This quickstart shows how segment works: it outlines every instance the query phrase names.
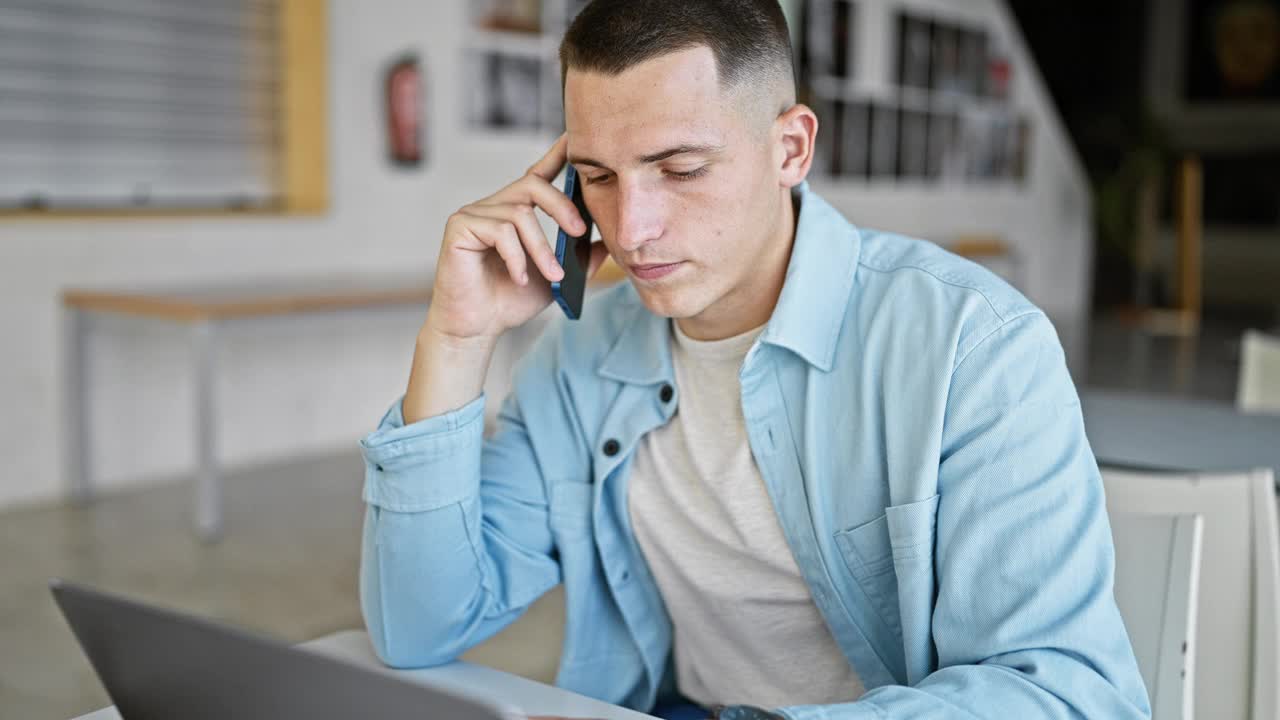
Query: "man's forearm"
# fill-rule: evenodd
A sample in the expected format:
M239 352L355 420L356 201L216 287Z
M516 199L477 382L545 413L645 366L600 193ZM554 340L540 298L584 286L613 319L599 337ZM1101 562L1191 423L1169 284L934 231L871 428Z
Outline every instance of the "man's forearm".
M484 438L484 405L478 398L489 353L433 341L428 332L415 353L413 394L407 393L402 408L410 426L392 408L375 431L361 441L366 467L363 497L367 504L360 577L361 608L375 648L384 662L397 667L420 667L450 662L512 621L520 609L561 581L548 519L548 497L518 403L510 399L493 437ZM486 484L482 481L482 465L487 475L504 481ZM425 406L414 407L414 397L427 401Z
M403 419L406 425L460 408L476 399L481 393L496 341L489 338L462 340L444 337L434 332L428 325L424 325L417 338L411 373L402 408Z

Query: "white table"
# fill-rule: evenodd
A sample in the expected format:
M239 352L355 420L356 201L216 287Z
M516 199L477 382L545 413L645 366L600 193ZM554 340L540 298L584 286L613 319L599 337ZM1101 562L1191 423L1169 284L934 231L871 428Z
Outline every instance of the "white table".
M577 718L599 718L603 720L653 720L651 716L607 703L562 689L489 668L464 662L417 670L394 670L386 667L377 658L366 633L358 629L336 633L304 644L300 647L359 665L375 669L410 681L451 690L489 700L500 697L502 704L513 705L529 715L547 715ZM82 716L76 720L121 720L113 706Z
M1232 472L1257 468L1273 468L1280 482L1280 415L1243 414L1231 405L1191 398L1099 389L1085 389L1080 393L1085 427L1093 450L1100 464L1153 470L1214 471Z
M68 316L65 390L66 404L67 471L72 497L86 503L96 496L91 454L89 364L88 339L98 316L120 316L166 323L187 332L192 350L197 468L194 489L194 516L199 537L209 542L220 538L223 528L221 475L215 451L217 442L215 431L218 409L214 389L220 335L227 326L256 319L338 311L364 311L406 307L425 307L431 296L430 284L422 277L346 275L207 287L96 290L72 289L63 291L63 304Z

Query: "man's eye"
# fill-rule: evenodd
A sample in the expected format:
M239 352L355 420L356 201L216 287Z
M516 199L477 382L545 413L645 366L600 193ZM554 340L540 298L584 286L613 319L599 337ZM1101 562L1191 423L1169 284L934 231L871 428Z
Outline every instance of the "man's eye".
M703 176L708 172L708 168L706 166L690 171L684 172L668 171L667 175L678 181L682 181L694 179Z
M606 174L593 177L587 177L587 184L592 185L605 182L610 178L610 175Z

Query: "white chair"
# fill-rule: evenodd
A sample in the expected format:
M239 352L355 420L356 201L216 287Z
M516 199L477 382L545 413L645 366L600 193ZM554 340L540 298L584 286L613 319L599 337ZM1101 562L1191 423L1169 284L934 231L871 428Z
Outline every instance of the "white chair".
M1214 720L1276 720L1280 711L1280 627L1277 623L1280 599L1280 530L1277 526L1277 502L1273 473L1270 469L1234 474L1179 474L1103 469L1109 511L1116 512L1139 510L1152 513L1196 513L1204 519L1195 636L1194 716Z
M1237 407L1244 412L1280 413L1280 337L1275 337L1253 330L1245 331L1242 341L1240 370L1237 392Z
M1196 514L1165 515L1113 511L1109 513L1116 555L1114 594L1150 697L1154 720L1190 720L1193 716L1196 611L1202 536L1202 519Z

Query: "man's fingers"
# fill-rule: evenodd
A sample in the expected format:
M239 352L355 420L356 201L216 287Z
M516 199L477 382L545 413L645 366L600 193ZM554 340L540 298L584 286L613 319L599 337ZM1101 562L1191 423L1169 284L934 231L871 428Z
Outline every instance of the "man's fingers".
M547 153L530 167L528 172L549 182L557 176L566 163L567 159L567 133L563 133L550 148Z
M577 237L587 231L585 222L572 200L559 188L536 177L528 176L509 188L511 192L506 201L537 206L550 216L555 223Z
M502 259L513 281L521 285L527 284L527 258L515 226L509 221L472 212L466 212L464 228L479 244L495 249Z
M572 201L561 189L556 187L549 181L531 173L522 177L495 194L476 203L475 206L502 206L512 204L535 206L547 214L558 225L577 237L586 231L585 221Z
M586 231L585 222L570 198L561 189L554 186L553 182L565 164L567 135L561 135L552 149L529 169L526 174L494 194L475 204L482 205L499 205L513 203L535 205L552 218L558 225L577 237Z
M563 278L563 272L531 206L509 203L503 204L473 206L471 209L474 213L511 224L516 230L524 249L533 260L539 271L549 281L557 281Z
M522 286L528 284L527 259L523 246L513 225L507 223L501 225L496 241L495 246L507 266L509 274L514 282Z
M541 276L553 282L563 279L564 271L558 262L538 219L535 208L540 208L559 226L577 238L587 232L586 222L570 198L551 183L565 165L567 157L567 134L562 134L542 158L532 165L525 175L494 195L464 208L451 217L449 226L471 238L460 246L472 251L490 248L498 252L514 282L520 285L528 284L528 261L531 257ZM593 261L593 267L598 267L599 261Z
M530 206L522 206L514 212L514 222L526 249L545 278L553 282L561 280L564 275L564 271L557 261L555 254L535 214Z

